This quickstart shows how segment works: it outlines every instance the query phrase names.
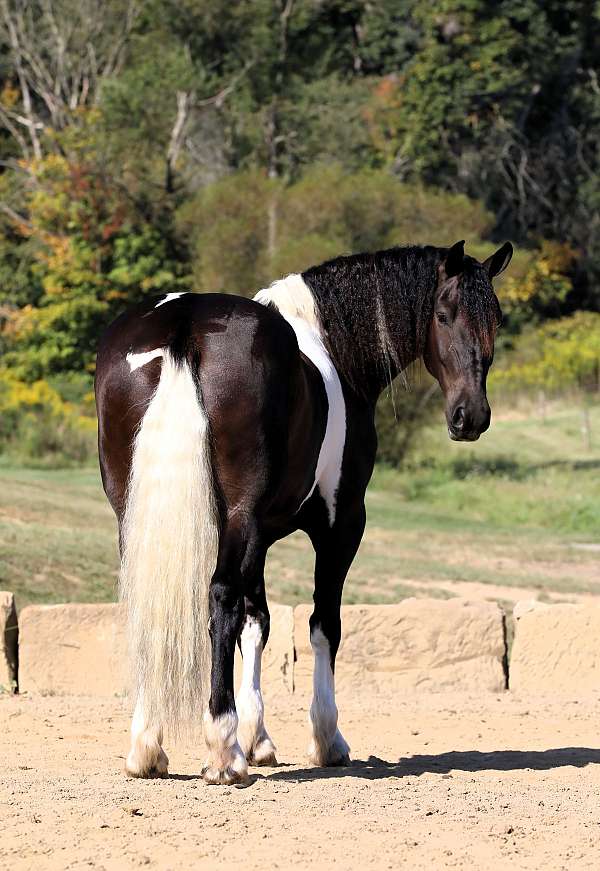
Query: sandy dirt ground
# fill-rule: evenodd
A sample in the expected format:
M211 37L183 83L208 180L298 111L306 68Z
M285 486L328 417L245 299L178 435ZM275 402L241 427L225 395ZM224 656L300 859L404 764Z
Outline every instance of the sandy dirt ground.
M247 869L328 867L355 869L559 869L600 868L600 697L584 700L523 699L508 694L473 697L455 694L423 695L387 700L373 697L340 699L341 727L354 752L351 768L322 770L307 767L304 752L307 741L306 712L295 698L268 708L267 724L278 747L279 767L253 770L250 784L243 788L206 786L199 775L203 753L200 746L168 747L171 777L163 781L131 781L122 776L129 724L124 701L49 697L0 697L0 730L3 751L0 778L0 866L4 869L181 869L236 867Z

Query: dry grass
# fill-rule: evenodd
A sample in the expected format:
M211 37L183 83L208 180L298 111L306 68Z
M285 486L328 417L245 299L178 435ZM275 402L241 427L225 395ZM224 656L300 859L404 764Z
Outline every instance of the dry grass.
M378 469L369 492L367 533L346 585L345 602L394 602L407 596L481 595L505 601L531 595L549 599L573 600L598 593L598 529L600 525L599 451L586 452L579 446L578 409L561 410L545 424L534 418L499 420L490 434L474 447L455 446L441 441L438 429L425 436L411 471L400 473ZM95 470L45 471L0 467L0 588L15 590L20 606L28 602L109 601L115 598L117 574L116 525ZM270 553L267 568L268 590L273 599L290 604L311 600L313 556L307 537L298 533L277 544ZM600 424L596 410L592 421Z

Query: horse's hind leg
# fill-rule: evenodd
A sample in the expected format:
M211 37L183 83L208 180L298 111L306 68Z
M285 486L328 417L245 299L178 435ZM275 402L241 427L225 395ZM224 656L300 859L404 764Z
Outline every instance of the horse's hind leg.
M309 715L312 731L312 737L308 751L310 763L318 766L348 765L350 749L337 727L338 713L335 698L335 660L341 637L341 625L340 614L342 591L346 575L358 548L364 529L365 521L364 506L360 507L352 516L337 518L333 527L310 534L316 551L314 609L310 619L310 638L314 656L313 697Z
M148 778L155 777L168 777L168 759L161 745L163 739L162 726L148 723L144 710L143 699L141 695L137 700L131 726L131 748L126 761L125 769L127 774L132 777Z
M136 702L130 730L131 734L131 744L129 753L126 760L125 771L130 777L149 778L158 777L163 778L168 776L168 758L162 747L163 735L162 724L149 722L144 706L142 694L139 692ZM119 545L121 552L123 547L122 534L122 523L120 518L119 523Z
M204 730L208 751L208 758L203 771L203 778L210 784L229 784L247 779L247 760L237 740L238 717L235 708L233 670L236 641L242 625L244 614L241 566L246 548L245 530L228 520L221 531L217 565L211 581L209 596L210 628L212 655L210 700L204 719Z
M236 707L239 719L238 730L238 739L249 763L256 765L276 765L275 747L266 730L264 723L264 706L261 690L261 665L262 653L269 637L270 619L266 598L264 582L264 569L265 553L264 548L255 558L251 555L248 567L244 567L245 615L239 640L243 661L242 679L236 700Z

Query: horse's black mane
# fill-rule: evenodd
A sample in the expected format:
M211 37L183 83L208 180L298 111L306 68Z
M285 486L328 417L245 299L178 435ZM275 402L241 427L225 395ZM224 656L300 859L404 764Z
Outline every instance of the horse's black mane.
M441 258L441 250L431 246L419 247L395 247L389 250L338 257L304 272L303 277L313 293L321 321L338 368L352 383L356 381L358 362L366 372L374 375L386 365L394 370L388 374L392 377L423 351L432 314L433 292L437 285L437 268Z
M307 270L301 275L312 292L329 347L338 369L355 386L366 376L387 383L411 362L423 354L433 313L434 294L438 283L437 268L449 249L430 246L406 246L381 251L339 257ZM495 297L481 265L469 257L465 257L465 268L461 282L461 305L483 345L488 345L497 321L497 312L492 302Z

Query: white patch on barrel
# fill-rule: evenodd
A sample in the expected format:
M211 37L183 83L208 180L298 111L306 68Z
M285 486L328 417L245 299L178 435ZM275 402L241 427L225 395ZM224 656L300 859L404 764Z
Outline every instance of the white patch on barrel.
M346 432L346 409L339 376L322 340L320 327L312 293L300 275L292 275L260 291L254 299L264 305L273 304L294 329L300 350L315 365L322 377L328 401L328 410L326 430L320 450L315 473L315 481L300 505L298 511L317 487L327 506L330 526L335 522L337 493L339 486Z
M185 292L173 292L167 294L163 300L156 304L157 305L153 308L157 308L171 301L179 298L185 294Z
M129 353L126 355L126 359L130 366L130 371L132 372L150 362L158 357L163 357L164 351L163 347L150 351L138 353Z

